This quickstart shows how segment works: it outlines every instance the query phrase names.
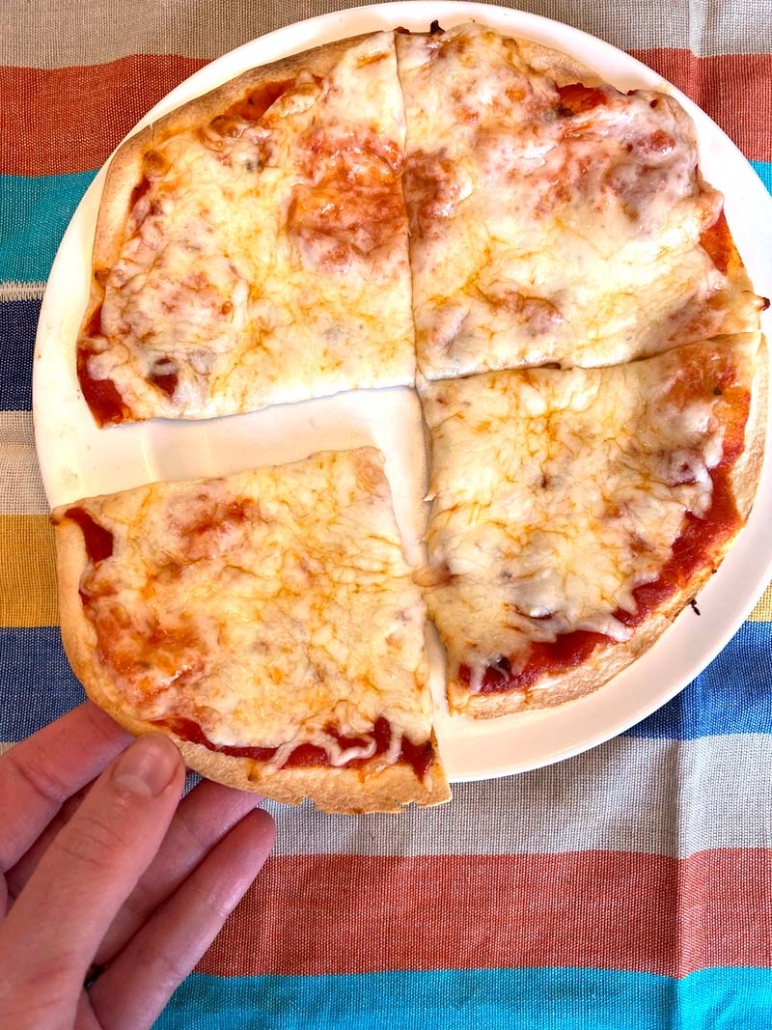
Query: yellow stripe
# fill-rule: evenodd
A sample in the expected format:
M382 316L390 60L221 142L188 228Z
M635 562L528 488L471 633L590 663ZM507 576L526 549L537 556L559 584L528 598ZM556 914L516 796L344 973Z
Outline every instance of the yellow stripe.
M46 515L1 515L0 520L0 626L13 627L51 626L59 623L55 567L55 550L53 529Z
M46 515L0 515L0 626L13 627L53 626L59 624L58 603L55 569L55 550L53 529ZM748 617L750 621L772 621L772 584L770 584Z
M749 621L772 621L772 582L757 603L755 607L749 616Z

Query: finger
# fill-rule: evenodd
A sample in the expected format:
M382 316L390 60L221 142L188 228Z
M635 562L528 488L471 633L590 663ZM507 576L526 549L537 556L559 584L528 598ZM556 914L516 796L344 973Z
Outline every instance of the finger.
M65 801L59 810L29 849L5 875L10 898L16 898L28 881L42 858L58 834L78 810L91 785L88 784Z
M218 841L250 811L255 809L260 799L257 795L249 794L206 781L200 784L182 801L169 830L155 858L122 907L108 931L94 959L100 965L108 963L164 900L172 894Z
M189 974L216 936L226 919L248 888L264 863L275 839L275 826L269 814L262 810L256 810L241 820L210 853L167 903L132 940L89 990L90 1000L101 1026L108 1030L134 1030L151 1026L180 982Z
M37 867L0 930L0 966L18 991L28 985L31 990L58 993L63 1002L68 999L74 1004L87 969L108 926L157 851L172 818L184 785L184 769L178 751L167 738L154 734L139 738L99 778L75 815L61 831Z
M4 814L3 834L0 838L0 870L5 871L15 864L37 838L67 798L97 776L132 738L111 719L91 702L86 702L7 752L0 760L0 809Z

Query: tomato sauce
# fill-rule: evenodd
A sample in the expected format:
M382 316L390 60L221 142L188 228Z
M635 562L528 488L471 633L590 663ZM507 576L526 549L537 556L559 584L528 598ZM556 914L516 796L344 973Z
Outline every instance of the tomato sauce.
M259 120L274 103L295 84L295 78L264 83L252 90L244 97L230 106L224 115L255 122Z
M168 397L172 398L177 388L179 377L178 373L170 362L158 362L150 372L148 377L149 381Z
M91 376L88 367L88 362L93 353L90 348L79 342L77 350L76 368L78 381L85 400L95 420L100 427L112 423L119 423L125 420L129 413L115 384L111 378L98 379ZM99 308L92 318L87 331L89 335L98 335L100 313Z
M153 724L166 728L184 740L203 746L213 752L237 758L246 758L260 762L269 762L275 755L279 748L267 747L235 747L213 744L195 721L183 718L163 719ZM418 779L423 779L434 759L433 745L428 741L421 745L414 745L403 736L398 761L410 765ZM307 743L299 745L292 751L282 768L317 767L327 767L331 765L327 751L320 747ZM386 753L390 745L392 730L388 720L382 717L375 721L372 732L376 745L374 754L368 758L355 758L346 763L345 768L362 768L375 758ZM368 742L362 738L345 737L329 726L324 731L336 740L342 749L366 746Z
M558 113L564 117L570 117L590 110L606 103L606 95L602 89L595 87L588 87L579 82L556 87L560 100L558 107Z
M723 274L727 273L732 252L732 241L724 211L722 210L717 220L700 235L700 243L710 257L717 269Z
M88 512L79 507L71 507L65 513L65 517L75 522L80 528L83 533L86 550L89 561L94 564L112 556L114 539L111 532L96 522Z

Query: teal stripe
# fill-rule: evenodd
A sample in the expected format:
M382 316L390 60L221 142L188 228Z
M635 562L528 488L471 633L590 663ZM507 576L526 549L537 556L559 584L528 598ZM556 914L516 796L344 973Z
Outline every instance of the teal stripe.
M89 171L64 175L33 177L0 175L0 281L23 282L38 282L46 280L61 239L77 206L96 173Z
M752 161L751 164L769 192L772 194L772 161L767 162L763 161Z
M26 177L6 175L0 176L0 224L3 228L0 238L0 281L29 282L46 280L58 246L71 217L96 172L88 171L56 176ZM772 193L772 162L755 161L751 163L767 189Z
M529 969L402 971L354 975L221 977L193 973L182 985L153 1030L323 1030L473 1030L672 1030L768 1030L772 1023L772 969L726 968L700 970L679 980L653 974L576 968Z

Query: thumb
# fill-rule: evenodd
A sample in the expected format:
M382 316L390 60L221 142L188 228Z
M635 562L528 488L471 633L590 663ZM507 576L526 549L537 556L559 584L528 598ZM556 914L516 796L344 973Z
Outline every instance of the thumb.
M58 834L18 898L0 931L0 966L22 992L25 984L34 984L36 994L52 991L62 1005L65 995L74 1005L94 955L109 925L158 850L174 814L184 785L184 768L178 751L166 737L154 734L140 737L110 765L94 784L75 815Z

